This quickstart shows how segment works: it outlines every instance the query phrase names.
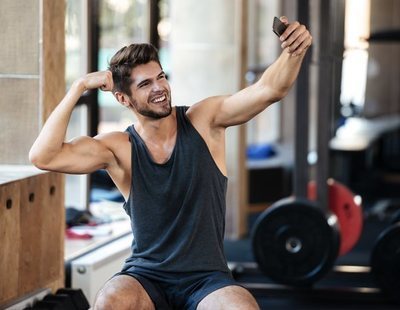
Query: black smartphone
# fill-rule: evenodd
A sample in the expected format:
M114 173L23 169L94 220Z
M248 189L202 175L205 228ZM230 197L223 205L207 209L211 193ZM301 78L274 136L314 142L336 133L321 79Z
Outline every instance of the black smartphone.
M274 33L279 37L281 36L286 29L287 27L278 17L274 17L273 24L272 28Z

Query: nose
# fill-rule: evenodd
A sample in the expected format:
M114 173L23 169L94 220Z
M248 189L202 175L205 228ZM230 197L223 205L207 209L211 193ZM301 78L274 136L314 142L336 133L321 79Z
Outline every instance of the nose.
M169 82L164 79L159 79L161 80L157 80L152 83L152 91L155 92L163 92L168 91L169 88L168 83Z
M152 85L152 90L154 91L158 91L163 90L163 87L161 82L159 81L155 81Z

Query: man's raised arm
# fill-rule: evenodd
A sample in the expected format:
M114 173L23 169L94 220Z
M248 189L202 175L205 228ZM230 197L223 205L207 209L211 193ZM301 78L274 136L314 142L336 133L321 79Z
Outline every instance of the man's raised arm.
M273 103L280 100L285 97L294 83L298 75L305 53L312 42L312 38L305 26L296 22L289 24L285 16L280 19L288 26L279 39L283 50L279 58L270 66L266 70L258 81L254 84L230 96L226 96L221 102L214 119L214 125L220 127L227 127L244 123L248 121Z
M69 121L73 110L78 100L85 90L99 88L105 91L111 90L113 86L112 75L110 71L91 73L82 78L75 81L65 96L48 118L39 135L30 150L29 154L29 158L32 163L40 169L69 173L88 173L101 168L105 168L112 159L113 155L111 151L101 142L101 137L92 138L90 137L80 137L68 142L64 142Z

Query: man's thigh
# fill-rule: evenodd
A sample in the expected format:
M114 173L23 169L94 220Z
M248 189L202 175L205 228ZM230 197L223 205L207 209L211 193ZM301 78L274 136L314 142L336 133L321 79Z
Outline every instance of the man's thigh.
M155 309L153 302L146 291L137 279L128 275L117 275L108 281L98 293L93 308L94 310L111 309L116 309L120 310L127 309Z
M238 286L226 286L211 293L204 298L198 305L197 309L201 310L204 309L211 309L215 310L222 309L250 309L260 309L254 297L247 290L242 287Z

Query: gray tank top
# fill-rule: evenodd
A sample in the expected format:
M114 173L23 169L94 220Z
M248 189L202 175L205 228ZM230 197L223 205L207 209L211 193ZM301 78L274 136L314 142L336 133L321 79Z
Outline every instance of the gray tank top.
M221 172L214 161L205 142L186 116L187 107L176 107L177 125L177 133L176 144L172 154L167 162L160 164L154 162L144 142L135 130L133 125L128 128L132 149L132 182L130 195L123 207L130 217L134 238L132 245L132 256L126 260L125 269L133 266L162 271L179 272L212 271L228 271L223 246L225 219L227 179Z

